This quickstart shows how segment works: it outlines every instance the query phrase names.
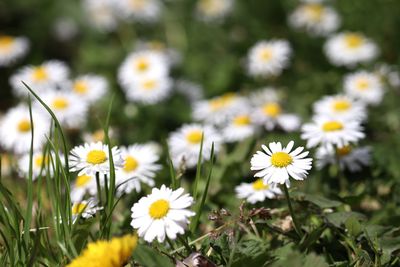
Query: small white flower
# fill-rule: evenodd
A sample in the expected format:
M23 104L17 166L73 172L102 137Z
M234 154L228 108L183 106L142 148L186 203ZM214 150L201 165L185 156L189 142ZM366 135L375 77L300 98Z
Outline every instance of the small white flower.
M148 186L153 187L155 183L154 182L154 177L156 176L156 172L161 169L161 165L155 163L159 160L159 156L154 146L146 144L135 144L128 147L121 147L121 153L122 157L125 162L124 167L116 172L116 186L119 192L129 193L134 190L137 192L141 192L141 183L147 184Z
M254 135L255 131L256 131L256 127L250 115L245 113L245 114L235 116L228 124L228 125L223 128L222 133L223 138L228 142L235 142L243 140L253 135Z
M287 132L291 132L297 130L300 126L301 121L298 115L293 114L283 113L281 105L277 102L266 102L255 109L252 116L255 122L256 123L265 127L266 130L270 131L277 127L282 129Z
M253 105L259 106L264 104L267 103L276 102L278 103L282 98L282 97L276 89L277 88L269 87L264 87L251 93L249 96L250 103Z
M108 85L107 81L104 77L97 75L91 74L87 74L78 77L71 83L70 87L72 92L77 95L81 99L86 101L91 104L96 102L106 94Z
M134 52L128 55L121 65L118 71L118 81L122 87L131 87L135 83L137 79L145 76L150 77L163 77L168 75L169 71L169 65L167 64L167 60L163 54L159 52L151 50L143 51Z
M347 75L344 79L344 91L350 96L363 102L367 104L374 105L379 104L382 100L384 94L384 90L382 82L379 76L373 73L368 72L364 71L359 71L352 74Z
M26 55L29 49L29 42L27 38L23 37L15 37L4 35L0 35L0 68L1 66L5 66L7 67L11 65Z
M204 136L203 141L202 156L203 160L209 160L212 146L214 142L214 153L218 152L220 146L221 138L212 126L204 126L197 124L186 124L176 131L170 134L168 141L168 145L172 160L176 169L180 164L184 163L186 167L191 168L196 166L199 156L201 144L202 135Z
M117 0L116 3L116 8L123 18L128 21L134 21L146 23L158 21L160 17L161 9L162 5L160 0Z
M337 30L340 24L340 18L336 11L333 8L321 5L321 4L314 3L312 4L303 4L296 8L293 12L289 17L289 23L293 28L298 29L303 29L312 35L319 36L326 36L331 33Z
M74 129L78 129L83 127L86 122L88 107L87 103L77 96L71 92L57 91L50 91L42 94L41 98L46 105L48 105L55 115L60 124L67 128ZM46 110L43 108L39 102L36 102L37 108L43 112L48 114Z
M144 104L155 104L162 101L167 98L170 94L172 86L172 81L169 77L165 76L157 76L148 75L137 78L133 83L123 86L125 92L128 100Z
M51 151L51 158L48 153L44 156L42 151L38 152L34 152L32 156L32 177L34 181L41 176L45 177L48 170L51 177L54 173L55 167L57 163L55 162L57 161L55 153ZM18 161L18 168L20 175L24 177L28 177L29 173L30 163L30 154L26 152ZM64 164L64 156L61 154L59 154L59 158L62 164Z
M340 33L333 36L328 39L324 46L324 51L329 60L333 65L340 66L353 67L359 63L365 63L371 61L377 57L379 50L375 43L360 33L350 32L343 32L345 33Z
M74 202L80 202L85 196L87 194L92 197L95 197L97 193L97 186L96 177L93 175L88 175L84 174L82 175L78 175L71 189L71 200Z
M203 122L207 124L218 125L226 123L229 120L240 113L249 109L248 102L245 98L238 95L234 93L226 93L226 94L207 100L202 100L195 102L193 106L192 115L195 120Z
M94 199L88 199L90 200L85 200L77 202L72 203L71 211L72 215L72 220L74 224L80 216L85 219L87 219L93 217L96 213L98 211L102 209L102 207L98 207L97 205L97 201Z
M216 21L220 20L227 16L232 11L234 2L233 0L198 0L197 3L196 7L197 15L200 19L207 22Z
M69 70L65 63L55 60L51 60L37 66L26 66L21 69L15 74L10 77L10 83L16 96L25 97L28 95L28 90L22 83L22 81L26 83L30 88L40 96L44 92L49 90L53 90L58 87L68 80Z
M0 119L0 143L4 149L12 151L18 154L24 153L30 151L31 143L31 132L32 126L30 120L29 108L25 105L20 105L11 109ZM34 134L33 145L33 151L40 150L46 141L47 140L46 136L50 128L50 122L47 116L43 116L42 113L33 108L32 110L33 130Z
M276 184L285 184L290 187L289 176L296 180L303 180L307 178L308 172L312 166L312 158L306 158L309 153L308 151L302 152L305 148L299 147L292 151L295 142L290 141L285 149L283 148L280 142L275 142L269 143L269 148L263 144L262 147L263 151L258 151L253 156L251 160L251 170L257 171L254 176L257 177L262 178L265 184L275 185Z
M131 226L137 230L139 237L143 237L146 242L151 242L156 238L159 243L164 242L166 235L169 239L174 240L177 238L177 234L183 234L189 223L189 218L196 214L188 209L193 203L193 198L188 194L183 194L185 189L181 188L174 190L168 188L163 184L160 189L154 187L150 195L143 197L136 203L132 206L132 219Z
M289 59L292 52L289 43L285 40L271 40L269 41L261 41L251 48L248 54L247 61L247 69L248 73L252 76L260 76L264 77L277 76L281 74L283 70L288 67L289 63Z
M367 116L365 105L363 103L354 100L348 96L344 95L335 95L333 96L325 96L320 100L314 103L314 112L318 115L329 116L333 118L339 118L353 120L360 120L360 121L364 120Z
M81 3L83 3L83 7L86 13L86 18L93 27L101 31L110 32L115 30L118 24L117 17L114 10L115 6L115 0L85 0Z
M302 133L301 138L307 140L307 147L310 148L319 145L323 146L330 150L334 149L334 146L340 148L350 144L351 143L356 143L361 139L365 137L365 135L362 131L362 126L360 125L360 121L354 120L347 120L340 118L333 118L322 116L314 117L312 122L304 124L302 128Z
M345 146L334 151L330 150L323 147L318 148L316 155L317 160L316 163L317 168L321 169L327 165L330 165L339 163L339 166L342 170L347 169L351 172L357 172L361 170L365 166L369 166L371 158L371 151L370 147L358 147L354 148L350 146Z
M70 171L74 172L79 171L79 175L94 175L99 172L100 178L104 175L109 175L110 169L110 161L108 145L104 144L101 142L96 143L86 143L83 145L77 146L72 149L69 156L70 167ZM112 147L111 151L112 153L113 161L115 169L117 170L123 167L124 162L119 151L118 147Z
M252 204L254 204L257 202L261 202L265 200L266 198L271 199L273 199L282 194L282 192L277 185L272 185L264 184L263 179L259 179L252 183L242 183L238 186L235 189L238 198L242 199L246 199L246 201Z

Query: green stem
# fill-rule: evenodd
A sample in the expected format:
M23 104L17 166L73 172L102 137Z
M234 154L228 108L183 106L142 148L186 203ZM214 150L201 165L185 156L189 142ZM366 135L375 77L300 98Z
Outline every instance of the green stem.
M301 239L303 235L300 229L299 224L296 217L295 216L291 202L287 186L284 183L283 189L284 187L285 196L287 200L289 211L293 221L295 230L299 236Z

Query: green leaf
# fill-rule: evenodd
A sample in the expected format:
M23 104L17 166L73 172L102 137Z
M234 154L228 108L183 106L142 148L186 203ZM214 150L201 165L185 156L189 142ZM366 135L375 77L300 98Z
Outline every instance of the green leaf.
M366 219L365 215L362 214L357 212L336 212L328 214L327 213L326 217L329 222L335 226L339 228L345 223L347 219L353 216L354 217L360 220L364 220Z
M174 266L169 258L161 254L148 246L139 244L135 250L133 254L133 257L134 261L139 263L143 266L150 267L174 267Z
M347 229L349 234L354 237L356 237L362 233L362 227L359 221L355 216L350 216L352 217L347 218L344 224L345 224L346 229Z

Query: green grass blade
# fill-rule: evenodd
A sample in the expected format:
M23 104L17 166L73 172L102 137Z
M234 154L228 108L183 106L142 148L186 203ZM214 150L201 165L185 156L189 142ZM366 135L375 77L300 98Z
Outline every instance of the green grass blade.
M195 180L193 186L193 197L196 199L198 191L198 183L201 178L202 157L203 150L204 132L202 135L200 146L199 156L198 158L196 172Z

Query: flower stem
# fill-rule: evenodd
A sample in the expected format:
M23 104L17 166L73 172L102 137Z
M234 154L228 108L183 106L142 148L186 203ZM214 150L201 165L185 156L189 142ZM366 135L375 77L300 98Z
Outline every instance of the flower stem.
M299 236L301 239L303 236L303 235L300 229L299 224L296 217L295 217L293 209L290 198L287 186L284 183L283 189L284 187L285 196L287 200L289 211L293 221L294 227L296 232Z

